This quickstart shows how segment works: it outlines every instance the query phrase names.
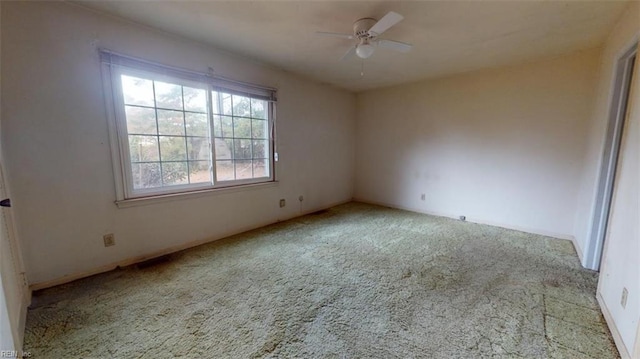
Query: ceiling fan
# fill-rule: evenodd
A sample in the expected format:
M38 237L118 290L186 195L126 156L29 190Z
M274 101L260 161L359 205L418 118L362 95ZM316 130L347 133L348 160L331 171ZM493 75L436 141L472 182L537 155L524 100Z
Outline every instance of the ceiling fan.
M392 11L377 21L372 18L363 18L354 22L353 27L353 34L336 33L328 32L317 32L317 34L323 36L334 37L352 40L357 40L357 43L343 56L341 60L351 57L354 53L359 57L363 59L369 58L374 52L376 45L405 53L411 50L412 45L407 43L379 38L380 35L405 18L401 15Z

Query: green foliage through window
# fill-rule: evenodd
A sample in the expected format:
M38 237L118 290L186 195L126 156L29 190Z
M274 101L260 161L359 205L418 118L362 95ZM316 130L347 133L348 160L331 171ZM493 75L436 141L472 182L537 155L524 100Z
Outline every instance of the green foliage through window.
M120 78L122 86L131 172L134 190L178 185L201 184L258 178L267 178L271 175L270 156L269 103L264 100L218 91L209 91L204 87L190 86L122 74Z

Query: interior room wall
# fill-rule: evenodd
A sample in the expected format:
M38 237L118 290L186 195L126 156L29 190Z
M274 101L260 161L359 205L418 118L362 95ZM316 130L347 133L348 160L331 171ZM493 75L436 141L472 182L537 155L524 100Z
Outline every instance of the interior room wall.
M360 93L357 98L356 199L422 212L453 217L464 215L470 221L486 223L564 238L572 238L574 217L577 205L577 186L583 167L583 154L594 95L600 48L564 56L513 66L479 71L411 84Z
M315 83L252 60L182 38L88 10L72 4L56 2L8 2L2 6L2 143L12 189L17 228L24 246L24 253L29 281L35 285L53 283L112 268L115 264L218 238L351 200L353 191L355 108L355 96L347 91ZM279 183L250 189L216 192L199 197L120 209L114 204L115 192L98 47L170 65L205 72L210 66L220 75L239 80L278 88L277 121L277 140L279 159L276 170ZM102 236L114 232L116 245L105 249ZM287 206L279 208L279 198L286 198Z
M637 341L640 318L640 272L638 268L640 261L640 233L638 229L640 221L638 184L640 180L638 170L640 111L640 65L636 59L635 78L632 84L628 107L628 114L614 187L614 196L610 215L608 232L605 239L598 291L598 298L608 321L620 352L635 357L640 357L640 345ZM602 59L598 74L597 95L585 147L585 164L581 176L578 209L575 222L576 240L585 251L595 204L596 189L613 91L615 68L618 58L640 39L640 3L632 2L608 37L604 47ZM623 287L628 289L627 307L623 308L621 304L621 298Z

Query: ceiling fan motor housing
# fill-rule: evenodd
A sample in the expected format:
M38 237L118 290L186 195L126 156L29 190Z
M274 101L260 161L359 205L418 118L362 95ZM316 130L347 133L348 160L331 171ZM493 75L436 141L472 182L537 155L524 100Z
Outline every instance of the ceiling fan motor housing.
M376 24L377 20L370 18L364 18L356 21L353 26L354 34L358 39L371 39L375 37L369 33L369 29Z

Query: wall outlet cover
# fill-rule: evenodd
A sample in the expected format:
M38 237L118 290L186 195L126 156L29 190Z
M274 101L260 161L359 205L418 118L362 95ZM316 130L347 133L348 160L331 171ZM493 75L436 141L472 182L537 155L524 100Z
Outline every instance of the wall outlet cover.
M285 199L280 199L279 204L279 206L282 207L280 208L285 207L286 203Z
M107 247L113 246L115 245L115 241L114 234L110 233L103 236L104 246Z

